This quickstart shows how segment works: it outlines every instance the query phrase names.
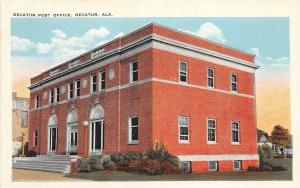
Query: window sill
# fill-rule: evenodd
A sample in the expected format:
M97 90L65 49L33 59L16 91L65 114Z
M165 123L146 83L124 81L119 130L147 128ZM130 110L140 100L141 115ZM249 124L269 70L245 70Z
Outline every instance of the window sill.
M218 143L214 142L207 142L207 144L212 145L216 145Z
M232 145L242 145L238 142L231 142Z
M139 141L128 141L127 144L130 145L135 145L139 144Z
M177 143L182 144L190 144L190 142L188 141L180 141Z

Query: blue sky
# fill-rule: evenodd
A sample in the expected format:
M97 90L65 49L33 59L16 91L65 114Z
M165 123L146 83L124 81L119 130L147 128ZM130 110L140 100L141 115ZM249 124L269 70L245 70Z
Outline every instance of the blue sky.
M66 19L49 18L45 19L27 18L13 18L11 23L12 49L12 62L13 70L24 74L24 67L28 69L27 73L31 76L41 72L48 68L61 63L67 60L95 47L132 31L150 23L154 22L196 35L236 48L256 54L256 63L262 67L258 70L258 74L273 73L280 72L286 76L289 72L289 19L284 17L278 18L274 17L270 18L232 18L178 17L134 18L124 18L114 17L106 18L100 17L98 18L78 18L74 19L70 18Z

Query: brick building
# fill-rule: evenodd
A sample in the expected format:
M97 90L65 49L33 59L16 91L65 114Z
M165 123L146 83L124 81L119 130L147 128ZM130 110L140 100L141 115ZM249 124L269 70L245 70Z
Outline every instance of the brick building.
M16 155L21 154L22 146L25 146L28 141L28 120L29 102L29 98L19 97L18 97L16 92L12 92L12 128L13 148L13 155Z
M51 154L75 154L83 156L121 151L134 151L143 152L154 145L157 140L161 141L171 153L178 156L181 162L182 166L189 167L196 172L202 172L210 170L227 171L246 169L250 165L258 165L256 138L255 73L254 55L163 26L152 23L137 30L94 49L40 74L31 79L30 94L30 122L29 147L42 155Z

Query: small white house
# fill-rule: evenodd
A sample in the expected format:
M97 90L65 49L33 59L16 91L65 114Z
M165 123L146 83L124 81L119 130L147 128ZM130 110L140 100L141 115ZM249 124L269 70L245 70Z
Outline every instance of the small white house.
M270 145L268 146L272 147L272 144L265 135L258 135L258 146L266 145Z

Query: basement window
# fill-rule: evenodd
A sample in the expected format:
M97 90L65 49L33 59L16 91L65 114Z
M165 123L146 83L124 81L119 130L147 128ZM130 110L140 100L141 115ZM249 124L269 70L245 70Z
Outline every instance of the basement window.
M191 162L189 161L184 161L180 162L180 168L183 172L190 173L191 171Z

